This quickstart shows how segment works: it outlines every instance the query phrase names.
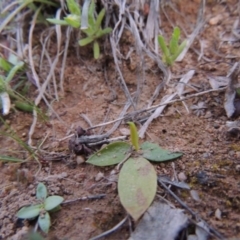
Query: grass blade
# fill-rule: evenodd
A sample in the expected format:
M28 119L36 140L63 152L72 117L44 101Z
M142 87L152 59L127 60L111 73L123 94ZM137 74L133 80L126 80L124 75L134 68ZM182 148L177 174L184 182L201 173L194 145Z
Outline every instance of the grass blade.
M9 156L6 156L0 155L0 161L7 162L24 162L24 160L17 158Z
M53 18L47 18L46 20L51 23L56 25L60 25L67 26L68 24L65 20L61 20Z
M106 13L105 9L102 9L100 13L98 15L96 21L95 29L97 30L100 29L102 21L105 15L105 11Z

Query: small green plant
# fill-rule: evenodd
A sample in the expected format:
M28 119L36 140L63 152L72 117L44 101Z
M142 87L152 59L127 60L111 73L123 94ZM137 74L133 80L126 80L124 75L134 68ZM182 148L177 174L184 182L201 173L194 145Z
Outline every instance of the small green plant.
M47 5L55 7L58 7L58 3L54 2L55 1L41 0L23 0L19 1L12 1L11 4L17 6L14 10L10 12L6 11L6 10L10 4L6 4L6 6L0 13L0 18L4 16L3 21L1 21L0 26L0 33L6 28L7 28L10 22L14 19L16 15L20 13L23 9L28 8L34 11L35 11L43 5ZM1 0L0 2L4 2L5 1ZM6 14L6 18L5 16ZM1 3L0 4L1 6ZM38 4L35 4L36 3Z
M113 30L112 29L108 27L104 29L101 27L103 19L105 15L105 9L102 9L99 14L95 18L95 2L96 1L92 0L88 10L88 27L85 29L81 29L81 30L86 36L87 37L80 40L79 39L79 44L80 46L84 46L89 44L93 44L93 49L94 59L98 59L100 55L100 47L98 41L98 39L111 32ZM70 14L67 15L63 20L55 19L46 19L50 22L54 24L70 26L79 29L81 24L81 20L82 14L81 8L78 3L75 2L75 0L67 0L67 4Z
M15 107L21 110L28 112L32 112L34 107L34 105L29 103L22 95L16 92L16 89L20 86L21 82L18 82L15 86L15 90L11 87L10 83L20 72L24 70L24 63L15 59L14 64L1 57L0 58L0 106L3 110L3 115L7 115L9 113L11 106L11 99L13 100L14 104Z
M119 174L118 185L118 191L121 203L129 214L130 214L136 222L148 208L154 199L157 189L157 174L154 168L148 160L156 162L161 162L175 159L183 155L180 153L173 153L167 150L161 148L156 144L149 142L145 142L141 145L139 145L138 135L136 127L133 122L129 122L130 130L131 144L124 142L113 142L91 156L86 162L98 166L107 166L117 164L123 164Z
M158 37L158 41L163 54L162 57L163 62L169 66L172 66L175 61L177 58L181 53L185 47L186 45L186 40L184 40L180 45L179 43L180 33L180 29L177 27L175 27L173 31L173 33L169 43L169 46L167 46L166 42L163 36L159 35Z
M38 204L21 208L17 213L17 217L23 219L32 219L37 217L38 215L38 219L37 223L40 228L43 232L48 233L51 223L50 218L49 211L55 211L60 209L60 205L63 201L64 199L60 196L52 196L46 197L48 196L46 187L43 183L39 183L36 190L36 198L41 202Z

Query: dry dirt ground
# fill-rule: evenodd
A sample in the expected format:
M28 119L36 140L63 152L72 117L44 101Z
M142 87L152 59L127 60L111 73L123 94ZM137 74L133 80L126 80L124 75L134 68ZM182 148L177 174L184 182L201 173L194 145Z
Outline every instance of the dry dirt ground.
M92 59L91 47L80 52L81 60L77 59L76 50L72 45L69 52L65 74L65 93L58 102L52 102L52 106L59 115L62 121L58 120L53 113L49 112L49 121L38 120L33 139L36 147L47 137L41 148L48 158L43 157L41 171L35 176L39 166L34 159L23 164L1 163L0 174L0 239L8 239L21 230L23 226L34 227L34 221L29 223L18 221L15 215L18 209L22 206L33 203L35 199L35 189L38 182L43 182L47 185L50 195L54 194L63 196L65 200L69 200L91 195L106 194L104 198L93 200L85 200L63 205L61 210L51 215L53 222L47 239L58 239L85 240L95 236L113 227L125 217L126 213L119 201L116 181L113 181L110 174L114 167L99 168L85 163L80 163L74 158L69 156L68 140L59 141L77 127L89 128L89 124L79 115L85 113L94 125L102 123L107 115L107 122L116 119L121 111L126 101L118 79L112 59L101 58L98 62ZM206 107L202 112L191 111L187 113L186 109L180 101L167 107L163 115L154 120L147 131L146 139L157 143L166 149L180 151L184 153L183 157L174 161L175 166L169 162L154 165L159 175L163 174L173 178L175 174L190 185L192 189L198 192L201 201L195 201L191 196L189 191L179 190L175 192L189 207L197 213L211 226L219 232L227 239L240 239L240 152L239 139L228 135L225 128L227 118L223 106L224 92L216 92L207 94L185 101L188 107L204 102ZM204 90L211 89L207 76L226 76L230 68L240 58L239 41L222 41L230 35L234 23L238 18L237 1L214 1L207 1L206 12L206 21L203 30L181 63L177 63L173 66L171 83L176 83L183 74L192 69L196 71L190 82L199 92ZM164 8L170 20L189 33L195 22L200 1L177 1L175 5L181 14L177 13L169 5ZM146 73L138 110L145 106L160 82L162 74L154 63L146 60ZM4 119L25 142L32 119L31 113L13 112ZM137 68L138 63L133 53L131 61L123 61L121 66L126 83L131 93L136 90L138 73ZM0 136L1 154L5 152L14 156L24 159L26 153L11 139ZM127 239L129 235L129 222L125 222L121 229L106 237L105 239ZM123 52L127 52L134 44L128 31L122 42ZM172 29L166 16L162 13L162 27L166 35L170 36ZM104 77L103 67L106 63L109 85L117 92L117 98L111 101L111 91ZM181 207L174 199L159 188L159 193L176 206ZM199 60L199 55L194 51L200 49L199 39L204 45L204 57ZM171 87L166 87L154 103L157 104ZM54 161L49 157L49 153L60 155L59 159ZM96 181L99 171L105 175L102 179ZM121 136L121 132L117 129L112 136ZM127 127L123 123L120 128ZM196 94L196 89L191 91ZM52 42L54 48L54 38Z

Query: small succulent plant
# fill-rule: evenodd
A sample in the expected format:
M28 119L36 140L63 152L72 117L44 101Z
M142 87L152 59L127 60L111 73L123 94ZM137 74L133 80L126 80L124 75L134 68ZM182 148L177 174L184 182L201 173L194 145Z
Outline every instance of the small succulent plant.
M64 199L60 196L48 196L47 190L46 186L42 183L39 183L36 190L36 197L39 201L40 203L38 204L25 207L21 208L17 213L17 217L21 219L32 219L37 217L38 215L38 225L43 232L48 233L51 223L49 212L50 211L55 211L59 209L60 208L60 204L62 203Z
M102 29L101 25L106 12L105 9L102 9L99 14L98 13L96 17L95 10L95 2L96 1L92 0L90 5L88 9L87 19L88 25L87 27L81 28L81 30L86 36L86 37L79 40L79 45L81 46L85 46L89 44L93 44L93 49L94 59L98 59L100 55L100 47L98 41L98 39L111 32L113 30L109 27ZM81 19L83 14L83 10L81 10L81 8L78 3L75 2L75 0L67 0L67 4L70 14L67 15L63 20L55 19L46 19L50 22L54 24L70 26L79 29L81 25Z
M173 31L173 33L168 46L167 45L165 40L163 36L159 35L158 37L158 41L163 54L162 57L163 62L167 64L168 66L172 66L175 61L181 53L185 47L186 45L186 40L179 44L180 33L181 33L179 28L177 27L175 27Z

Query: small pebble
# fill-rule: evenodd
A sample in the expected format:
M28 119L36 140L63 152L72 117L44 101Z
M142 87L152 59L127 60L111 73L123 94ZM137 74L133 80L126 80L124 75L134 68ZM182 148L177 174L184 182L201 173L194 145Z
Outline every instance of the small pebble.
M101 172L99 172L95 177L95 181L97 181L97 182L101 180L104 176L105 175Z
M186 181L187 178L184 172L180 172L178 175L179 180L183 182Z
M236 165L235 169L236 169L237 172L240 172L240 165Z
M76 159L77 164L79 165L85 162L85 161L84 157L80 156L77 156Z
M222 19L222 14L221 16L220 14L210 19L209 22L210 25L216 25L220 23Z

